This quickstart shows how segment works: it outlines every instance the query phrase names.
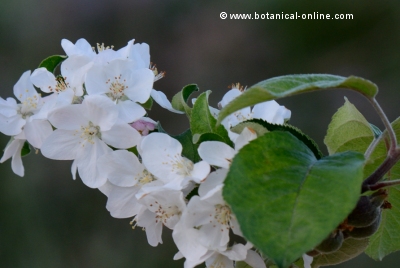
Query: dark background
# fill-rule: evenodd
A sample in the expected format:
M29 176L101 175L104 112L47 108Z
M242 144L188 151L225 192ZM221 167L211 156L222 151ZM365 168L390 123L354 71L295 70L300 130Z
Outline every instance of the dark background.
M277 1L215 1L89 0L2 0L0 6L0 97L13 97L12 88L24 71L35 69L43 58L55 54L62 54L61 39L65 38L74 42L83 37L93 45L98 42L113 45L118 49L134 38L140 43L144 42L150 44L152 61L156 63L159 69L167 72L167 76L155 84L154 88L164 91L170 98L186 84L197 83L202 91L212 90L211 103L214 107L231 84L238 82L249 86L264 79L285 74L314 73L327 73L345 76L357 75L375 82L380 88L378 99L391 121L398 116L400 73L400 1ZM12 173L10 160L0 166L0 267L183 267L183 262L171 260L177 251L172 241L170 232L164 229L164 244L154 248L147 244L145 233L139 229L132 231L129 224L130 219L113 219L105 208L106 198L99 191L86 188L79 179L72 181L70 173L71 162L53 161L33 153L24 159L26 175L21 178ZM366 100L358 94L343 89L296 96L278 101L292 111L292 123L314 138L326 153L322 140L332 115L344 102L343 96L347 96L365 115L369 121L382 128L381 123ZM230 13L313 13L352 13L354 20L221 20L219 14L223 11ZM165 129L173 134L178 134L188 126L187 119L154 106L150 115L153 119L161 121ZM340 267L399 267L399 255L393 254L377 263L364 255ZM0 147L5 147L9 137L0 134Z

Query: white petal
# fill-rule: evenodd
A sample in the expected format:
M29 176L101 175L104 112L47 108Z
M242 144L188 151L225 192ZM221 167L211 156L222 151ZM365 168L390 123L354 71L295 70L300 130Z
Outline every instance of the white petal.
M255 105L252 111L253 113L253 118L257 118L262 119L271 123L278 124L283 124L285 120L289 119L291 114L290 110L286 109L284 106L280 106L276 101L272 100L270 101L265 102Z
M93 144L89 142L85 144L83 149L80 153L75 160L77 164L79 174L82 180L88 187L93 188L97 188L101 186L106 183L107 179L105 175L98 172L97 165L97 161L99 157L107 153L112 151L102 140L96 139Z
M119 101L116 106L118 109L119 113L118 117L123 121L127 123L131 123L138 120L146 114L146 110L143 107L136 103L130 100L125 100L127 101Z
M116 148L123 149L127 149L135 146L139 144L141 140L141 136L137 130L125 123L119 122L113 125L111 129L107 131L102 131L102 140L108 144Z
M210 165L205 161L201 161L199 162L194 164L194 167L191 173L191 177L196 183L200 183L204 181L209 173L210 173Z
M304 254L302 255L304 263L304 268L311 268L311 265L313 261L313 257L310 256L306 254Z
M248 250L246 258L244 261L252 267L255 268L266 268L264 261L259 254L252 250Z
M85 108L85 114L88 119L96 126L100 127L101 131L105 131L110 130L112 126L116 123L118 116L118 110L115 105L108 97L97 95L90 95L86 96L82 103Z
M162 107L172 112L180 114L184 114L184 112L177 110L173 108L171 102L170 103L166 96L163 92L152 89L151 94L151 96L155 102L156 102Z
M90 120L86 116L84 108L82 104L74 104L72 105L66 106L56 109L49 113L48 118L52 125L58 129L71 130L79 130L82 126L86 126Z
M150 98L150 94L152 90L154 79L154 73L149 69L145 68L137 70L131 72L128 80L127 78L127 84L129 87L125 89L125 95L133 101L141 103L145 102Z
M47 93L54 92L55 89L57 85L56 79L54 75L45 68L41 67L42 68L35 69L30 78L32 83L37 87L39 87L42 91Z
M4 133L4 134L9 136L13 136L17 135L22 132L22 129L26 122L25 118L24 120L19 114L9 117L7 117L0 114L0 132Z
M75 159L78 153L81 149L80 138L75 135L75 131L71 130L66 130L58 129L54 131L50 135L44 142L41 148L41 151L44 156L51 159L60 160L71 160Z
M110 153L104 155L99 158L98 163L98 168L100 173L105 175L112 184L122 187L128 187L133 186L137 183L137 179L135 179L135 176L138 177L143 173L144 167L133 153L125 150L117 150Z
M112 217L117 218L127 218L132 217L138 214L143 207L143 205L137 202L135 195L139 189L139 187L123 187L113 186L111 190L108 195L108 199L106 207L110 213Z
M1 159L0 158L0 163L2 163L12 157L12 162L11 164L13 172L18 175L22 177L24 176L24 168L22 163L21 154L21 150L25 142L25 140L17 139L13 139L7 146L4 151L4 153Z
M15 99L13 98L7 98L5 101L4 99L0 97L0 115L2 115L6 117L11 117L16 115L19 108Z
M229 169L232 160L236 152L233 148L224 143L215 141L207 141L202 143L201 143L198 149L198 153L203 160L212 165L224 168Z
M257 137L257 135L255 131L246 127L245 127L239 136L236 138L235 143L235 150L238 151L245 145L246 145L252 140L256 139Z
M30 144L36 148L40 149L44 141L53 131L53 130L50 124L47 120L42 120L38 119L27 123L24 128L26 138Z
M162 244L162 240L161 236L162 232L162 226L163 228L161 221L156 222L155 213L152 212L148 210L147 210L138 216L137 222L138 226L145 227L147 239L149 244L154 247L158 245L159 243Z
M72 163L71 168L71 173L74 181L75 179L76 181L77 166L75 159Z
M223 168L215 171L211 173L210 174L207 178L199 187L198 192L200 197L206 196L206 194L212 190L217 188L217 186L222 185L225 178L227 174L228 170Z
M30 80L30 76L31 72L27 71L22 74L22 75L13 88L14 94L17 97L18 101L19 99L22 103L26 98L35 96L36 95L38 96L37 92L33 86L33 85Z

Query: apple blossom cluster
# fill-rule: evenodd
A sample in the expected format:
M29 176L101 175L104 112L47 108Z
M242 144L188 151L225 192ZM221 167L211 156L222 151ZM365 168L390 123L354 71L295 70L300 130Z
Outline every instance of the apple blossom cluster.
M205 141L200 144L197 151L201 160L195 163L182 155L182 143L159 130L157 122L149 118L144 104L152 99L170 112L183 113L173 107L164 93L153 89L153 83L164 75L150 64L149 46L144 43L135 45L133 39L124 47L118 50L98 44L95 50L84 38L74 43L64 39L61 44L67 56L60 66L60 74L56 75L44 67L24 72L14 87L15 98L0 99L0 131L11 138L4 151L1 163L11 158L12 169L18 176L24 176L24 169L21 156L25 148L31 146L48 158L58 160L73 160L71 171L74 180L77 172L83 183L89 187L98 189L108 197L106 208L114 218L130 218L132 226L145 229L149 245L156 246L162 242L161 235L164 226L173 230L173 239L179 251L173 259L185 258L185 268L193 267L204 262L207 267L234 267L234 262L243 261L255 268L266 267L262 256L243 238L236 218L222 196L225 178L233 158L240 149L258 136L252 129L246 128L239 134L231 131L231 127L246 120L257 118L276 124L282 124L290 118L291 112L274 101L270 101L237 111L222 122L234 147L220 141ZM216 117L222 108L242 93L244 89L236 83L223 97L217 109L210 106L211 114ZM309 266L312 257L304 255L304 263Z

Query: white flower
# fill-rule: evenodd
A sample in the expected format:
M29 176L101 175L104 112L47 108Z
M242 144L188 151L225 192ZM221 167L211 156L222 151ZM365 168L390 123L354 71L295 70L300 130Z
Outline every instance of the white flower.
M184 112L177 110L173 108L171 102L170 103L166 96L163 92L152 89L151 94L151 96L155 102L156 102L162 107L172 112L180 114L184 114Z
M167 187L178 190L180 190L188 186L190 180L198 183L202 182L206 178L210 171L210 166L204 161L194 163L181 155L182 151L182 145L177 140L172 138L166 134L160 133L152 133L142 139L139 152L142 157L142 163L146 166L147 170L165 183Z
M52 132L52 128L50 124L46 119L47 115L45 106L46 101L51 99L51 97L41 98L40 94L37 93L30 80L30 71L26 71L20 78L14 87L14 94L21 103L18 104L13 98L7 98L7 100L0 98L0 131L7 135L12 136L20 135L23 131L24 139L26 138L30 144L37 148L41 147L43 142Z
M136 195L139 202L146 206L147 209L137 215L134 220L137 222L137 226L144 227L147 235L148 243L152 246L156 246L163 241L161 237L163 225L171 229L173 229L179 220L182 213L186 206L183 194L181 191L177 190L162 188L157 188L148 193L146 193L141 196Z
M42 151L43 155L49 158L59 160L74 160L72 172L77 168L83 182L88 186L94 188L99 187L105 183L107 179L105 175L98 172L97 167L97 161L99 157L106 153L111 151L107 144L117 148L125 149L136 146L140 141L141 137L139 133L129 125L118 120L118 110L109 98L101 96L86 96L82 103L59 108L50 113L49 120L57 129L48 137L42 147Z
M199 263L205 261L204 257L216 251L222 252L227 250L229 239L229 231L231 230L238 235L242 235L237 221L230 208L225 202L222 197L223 181L227 173L227 169L221 169L210 174L206 180L199 186L199 196L193 196L190 200L185 211L183 213L180 220L175 227L173 233L174 241L182 255L188 260L195 261Z
M143 103L149 100L154 78L153 72L149 68L135 69L131 68L131 63L127 60L117 60L112 61L108 64L103 66L99 65L95 65L88 71L85 83L86 89L89 95L99 94L107 96L116 103L119 111L119 117L125 122L130 123L137 120L146 114L145 109L135 102Z

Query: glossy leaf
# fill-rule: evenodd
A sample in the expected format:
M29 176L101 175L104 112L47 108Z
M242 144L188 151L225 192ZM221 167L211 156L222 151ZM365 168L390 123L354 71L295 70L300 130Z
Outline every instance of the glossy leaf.
M224 126L220 125L216 126L216 120L210 111L208 101L208 97L211 92L212 91L208 91L203 93L199 96L194 104L190 119L190 124L193 136L193 143L199 143L201 135L208 133L212 133L217 135L221 137L225 143L232 146L233 145Z
M365 79L353 76L346 77L324 74L302 74L298 75L289 75L277 77L265 80L248 88L246 91L223 108L219 114L218 123L222 122L223 119L230 114L236 111L246 107L270 100L286 97L302 93L310 92L318 90L333 88L345 88L352 89L368 97L372 98L377 94L378 90L377 86L373 83Z
M318 244L351 212L358 200L363 176L363 168L364 160L363 155L355 152L347 152L326 157L318 160L310 149L306 145L288 132L273 131L252 141L241 149L234 159L226 179L223 194L225 199L230 205L239 222L244 236L280 267L287 267L299 258L303 253L312 249Z
M181 134L176 136L171 136L176 139L181 143L183 148L182 155L189 159L193 162L195 163L200 161L200 158L197 151L199 145L193 144L192 140L193 140L192 134L190 129L187 130Z
M259 119L253 119L240 123L230 130L234 132L240 134L246 126L247 127L253 129L257 134L257 136L261 136L268 132L273 131L287 131L303 142L313 152L317 159L320 159L323 155L315 141L305 134L299 129L291 125L287 124L282 125L269 123L269 122Z
M171 103L173 108L180 111L185 112L190 117L191 113L192 108L187 105L187 101L190 95L194 92L199 90L198 86L195 84L190 84L186 86L172 98L172 102Z
M345 98L345 102L343 106L339 108L337 112L333 116L328 128L324 141L328 149L329 155L349 150L364 153L374 138L374 134L370 125L363 115L359 112L355 106L349 102L347 98Z
M59 55L54 55L45 59L39 64L38 68L44 67L45 68L50 72L53 73L58 65L62 63L63 61L67 59L67 56Z
M364 252L368 245L368 238L363 239L359 239L347 238L343 243L340 249L332 253L326 254L322 254L314 258L312 265L311 263L312 268L316 268L324 266L335 265L349 260L359 255Z

